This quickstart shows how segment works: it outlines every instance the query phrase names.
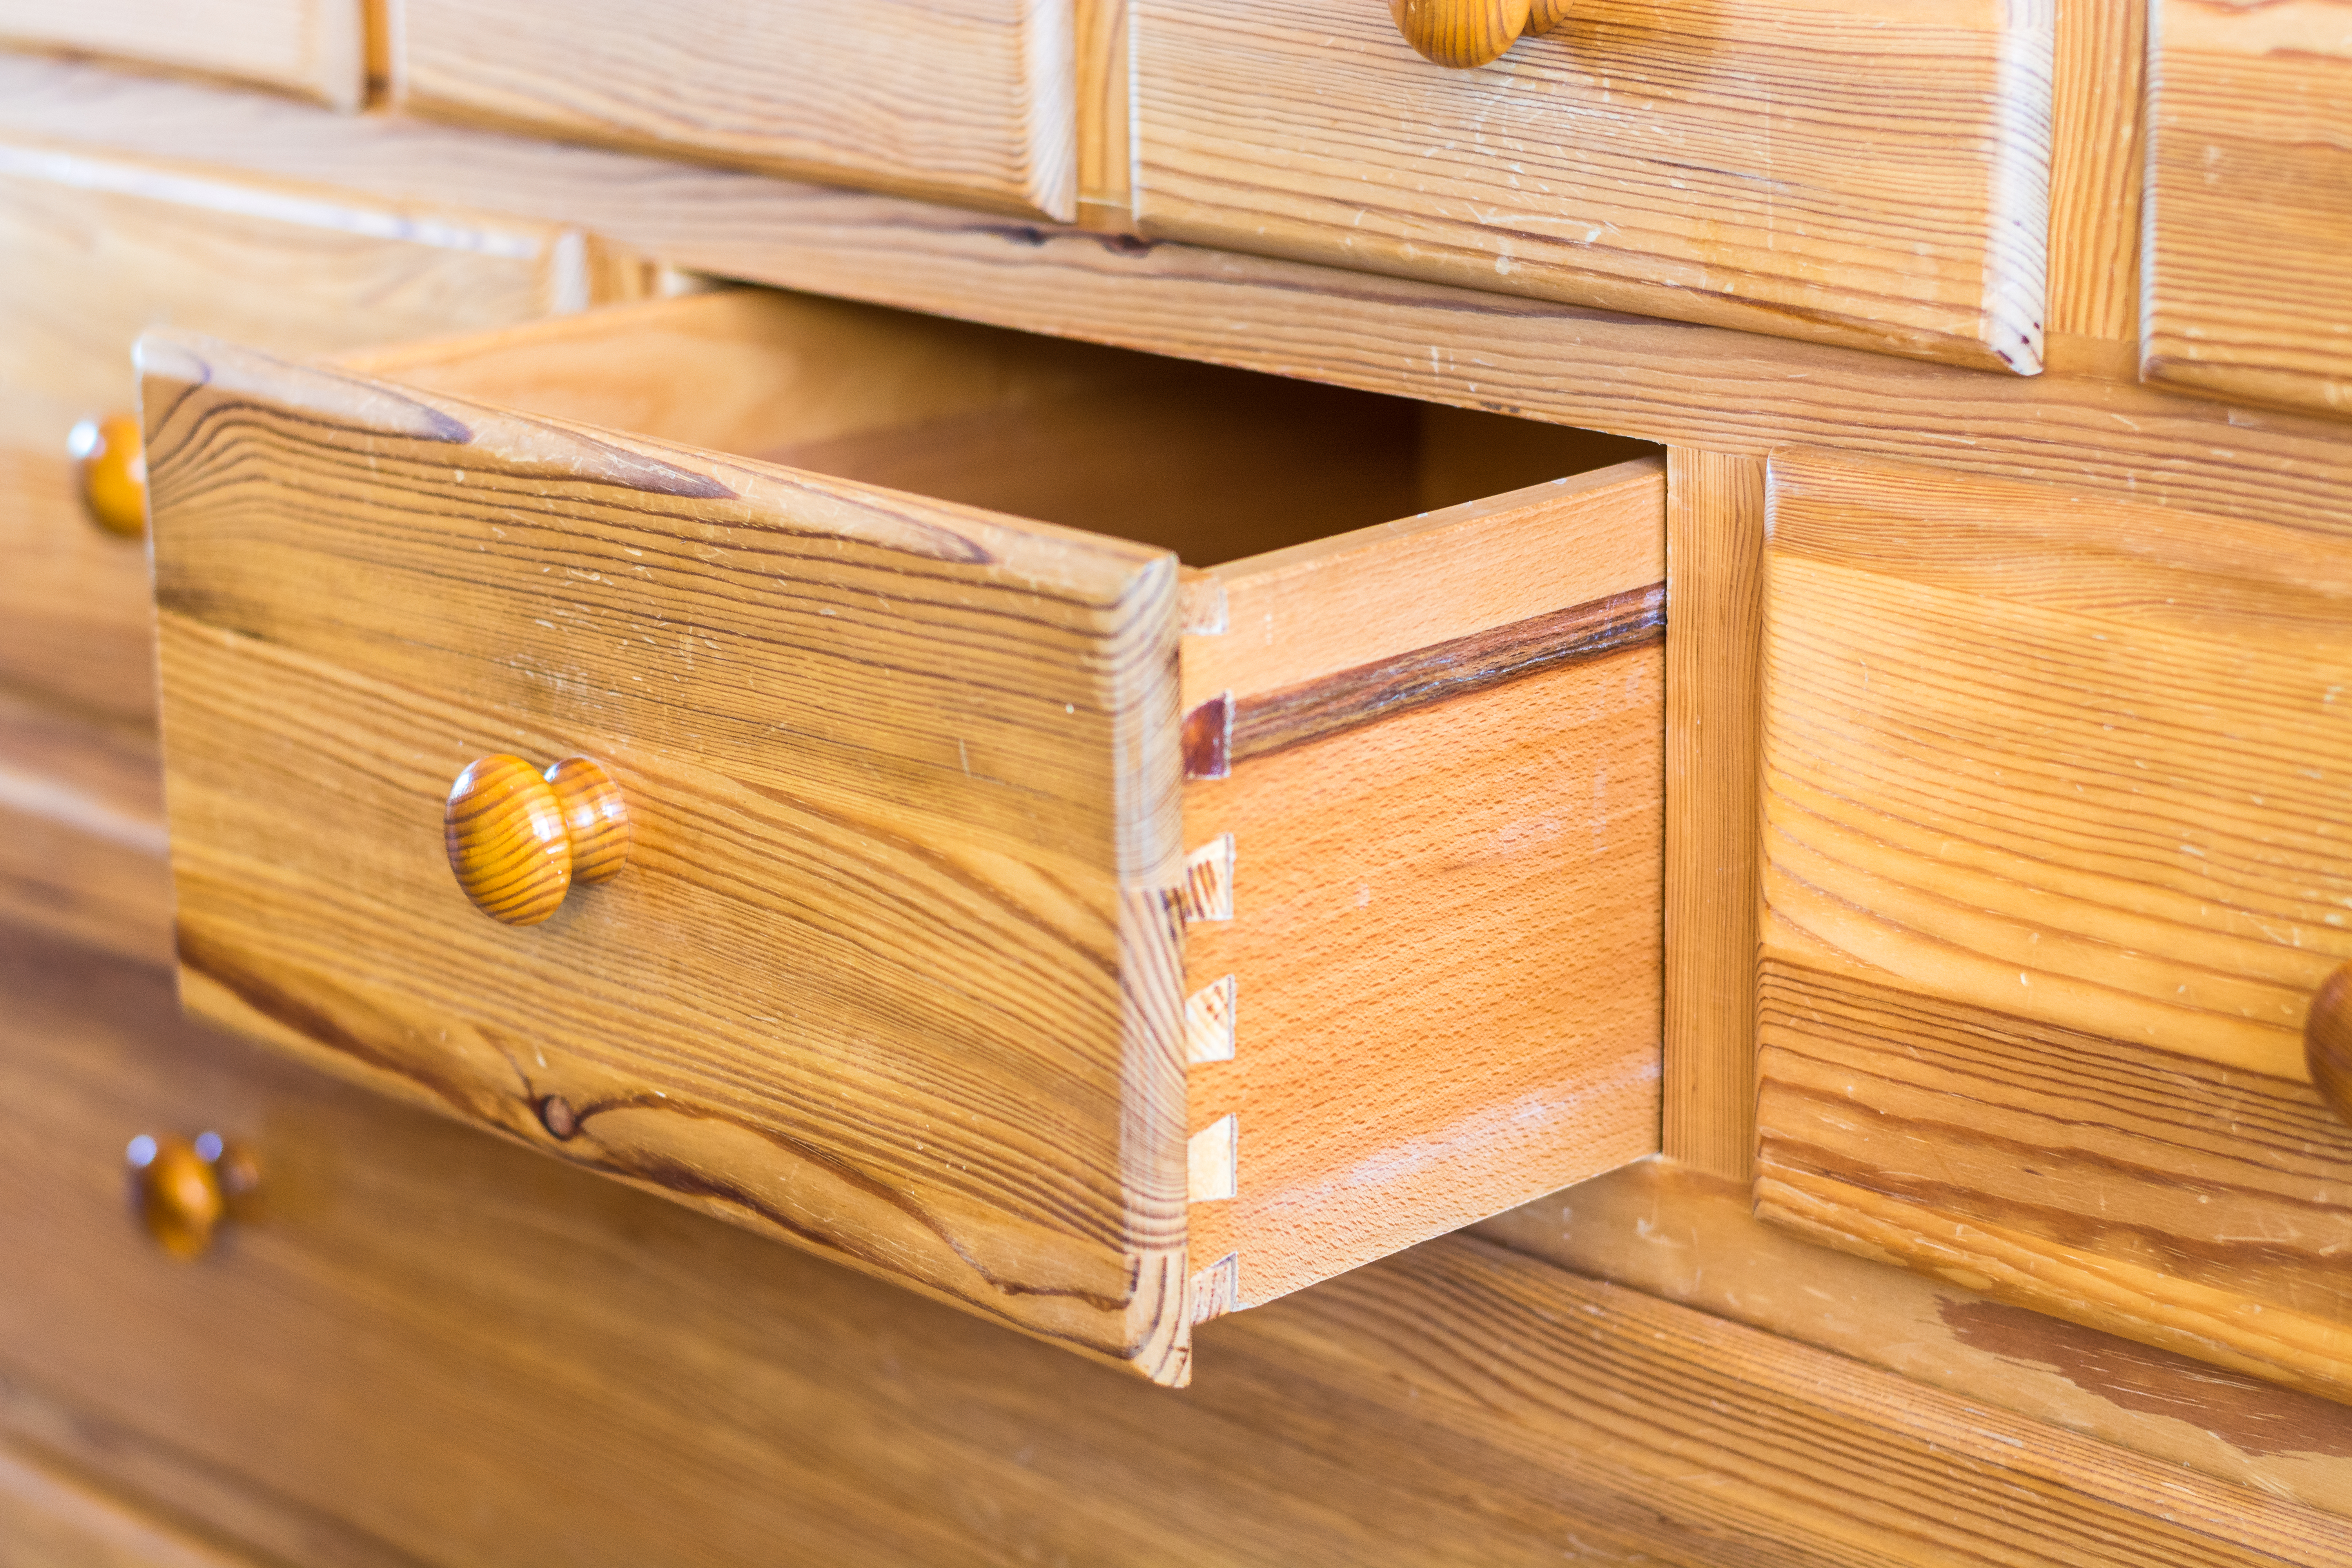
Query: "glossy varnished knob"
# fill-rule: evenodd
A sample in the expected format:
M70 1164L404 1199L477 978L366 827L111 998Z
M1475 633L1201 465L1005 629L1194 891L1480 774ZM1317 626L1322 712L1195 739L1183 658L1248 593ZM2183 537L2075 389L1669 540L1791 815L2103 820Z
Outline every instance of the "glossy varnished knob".
M1438 65L1464 68L1486 65L1503 55L1528 26L1531 0L1391 0L1392 16L1400 32L1417 52Z
M140 1217L150 1236L170 1255L192 1260L207 1251L234 1202L250 1193L258 1183L258 1169L249 1152L226 1142L217 1133L205 1132L193 1141L178 1137L142 1135L132 1140L127 1151Z
M2306 1059L2315 1086L2340 1118L2352 1124L2352 960L2333 970L2312 997L2305 1026Z
M583 757L564 758L541 773L518 756L501 754L478 760L462 772L450 790L445 812L445 839L448 859L460 887L478 909L507 924L530 925L544 921L559 909L573 882L601 882L620 872L627 858L630 833L625 802L616 784L599 765Z
M1526 35L1540 36L1551 33L1565 24L1569 18L1570 9L1566 0L1532 0L1524 31Z
M131 538L142 535L146 528L147 488L141 426L133 416L118 415L100 419L86 419L76 425L68 437L68 451L78 464L82 501L92 519L109 531Z

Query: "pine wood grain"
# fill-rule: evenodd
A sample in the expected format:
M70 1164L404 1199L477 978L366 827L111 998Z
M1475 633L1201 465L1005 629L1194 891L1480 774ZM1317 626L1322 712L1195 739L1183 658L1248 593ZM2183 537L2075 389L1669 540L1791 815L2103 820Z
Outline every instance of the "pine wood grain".
M1822 443L1989 476L2039 479L2157 505L2338 531L2352 495L2352 458L2331 418L2210 404L2095 374L1994 376L1870 353L1312 265L1003 221L922 204L378 117L340 120L266 98L118 79L68 64L0 58L0 127L347 184L353 188L573 221L686 267L831 295L1166 353L1731 454L1762 457L1781 445Z
M1190 1220L1194 1268L1234 1258L1223 1307L1249 1308L1656 1149L1663 658L1657 639L1620 637L1606 616L1582 616L1588 648L1524 664L1516 679L1355 714L1357 722L1253 740L1253 712L1310 670L1307 692L1374 682L1394 658L1333 678L1331 626L1349 626L1360 651L1549 602L1653 601L1664 564L1664 473L1654 458L1219 569L1228 629L1184 638L1185 687L1229 698L1234 712L1229 773L1185 784L1186 840L1232 837L1233 919L1188 931L1185 987L1193 995L1231 987L1230 1047L1188 1070L1189 1121L1197 1133L1233 1116L1238 1153L1233 1201L1195 1205Z
M2313 533L2098 502L2079 494L1795 453L1772 462L1763 645L1766 954L2292 1080L2304 1079L2302 1028L2308 995L2352 945L2352 865L2342 826L2352 732L2342 673L2352 655L2352 548Z
M0 947L0 985L25 1045L0 1057L15 1133L0 1146L0 1245L72 1266L16 1273L0 1291L0 1424L104 1478L234 1530L266 1554L321 1568L505 1563L771 1564L779 1552L846 1565L1041 1560L1215 1565L1678 1562L1735 1568L1825 1563L2328 1563L2352 1550L2344 1521L1470 1239L1448 1239L1202 1331L1199 1384L1175 1398L867 1279L259 1055L181 1023L161 975L54 948ZM157 1258L121 1207L121 1129L163 1119L265 1134L276 1206L191 1270Z
M2068 339L2087 339L2105 344L2137 339L2139 230L2145 124L2147 0L2057 0L2054 61L2047 326L2052 365L2082 350Z
M1754 1216L1748 1182L1715 1176L1656 1157L1626 1166L1475 1226L1476 1234L1588 1276L1601 1278L1934 1385L1975 1403L2106 1441L2224 1480L2340 1515L2352 1514L2352 1409L2335 1402L1999 1301L1938 1279L1822 1249Z
M0 1568L250 1568L251 1560L193 1538L20 1447L0 1444Z
M1122 234L1132 227L1129 128L1131 85L1128 29L1128 0L1075 0L1076 67L1077 222L1084 227Z
M181 973L189 1007L387 1089L1168 1381L1183 1378L1181 1125L1174 563L1152 550L758 464L509 414L191 339L143 340ZM503 928L467 907L440 853L440 798L467 760L499 749L593 756L622 784L637 834L631 872L536 930ZM551 1094L577 1110L575 1136L557 1137L538 1114Z
M682 0L651 14L626 0L527 0L486 10L465 0L402 0L391 14L394 101L425 114L657 152L1067 221L1076 214L1076 66L1074 0L981 0L950 8L916 0L780 0L751 9L722 0Z
M2102 1328L2341 1395L2352 1315L2334 1258L2352 1241L2339 1211L2352 1140L2307 1088L2301 1032L2311 993L2352 947L2340 779L2352 753L2352 722L2340 705L2352 553L2310 533L2097 502L2069 493L1793 453L1771 464L1765 597L1763 788L1765 1016L1759 1199L1774 1218Z
M6 0L0 4L0 47L69 51L249 81L313 99L346 112L360 108L365 90L363 0L209 0L202 6L152 4L151 0L77 0L66 5L38 0Z
M2162 0L2152 7L2142 374L2151 382L2193 391L2342 414L2352 411L2352 282L2341 262L2352 247L2352 6L2332 0L2249 7L2204 0Z
M152 721L152 619L143 545L103 534L84 513L67 437L78 420L133 411L137 399L129 346L149 326L189 325L292 353L336 352L393 338L485 329L631 295L646 280L597 261L604 246L572 229L21 142L0 142L0 253L7 256L10 287L0 294L0 679L111 719Z
M1135 212L1142 234L2029 374L2041 367L2051 127L2052 14L2038 5L1946 5L1932 17L1897 5L1677 5L1587 11L1485 65L1491 43L1428 63L1374 5L1336 7L1303 0L1133 0Z
M1672 1158L1717 1175L1745 1180L1753 1156L1754 1015L1752 1006L1757 904L1757 677L1760 641L1760 583L1764 533L1764 465L1751 458L1673 447L1667 457L1666 588L1674 634L1667 643L1665 673L1664 1012L1662 1149Z
M1832 1245L1894 1259L2066 1319L2338 1399L2352 1398L2352 1289L2340 1260L2352 1245L2352 1133L2308 1086L1767 960L1761 984L1759 1214Z

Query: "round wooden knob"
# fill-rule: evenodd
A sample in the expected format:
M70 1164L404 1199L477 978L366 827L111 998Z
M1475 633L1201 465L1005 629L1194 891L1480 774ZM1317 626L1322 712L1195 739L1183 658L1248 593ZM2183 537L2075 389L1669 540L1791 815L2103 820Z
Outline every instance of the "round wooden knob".
M75 426L68 437L68 451L78 463L83 501L92 519L111 532L133 538L142 535L146 529L147 479L140 423L134 416L118 415L100 419L85 419Z
M601 882L618 873L626 861L631 836L625 802L616 784L598 764L583 757L566 758L541 773L520 758L502 753L474 762L455 781L445 809L445 839L448 859L461 889L477 907L505 924L530 925L544 921L560 908L573 881Z
M1400 32L1418 53L1438 65L1464 69L1485 65L1502 56L1528 26L1531 0L1391 0L1392 16Z
M1565 0L1532 0L1523 35L1541 36L1549 34L1565 24L1569 16L1569 6Z
M204 1132L192 1141L173 1136L141 1135L131 1141L127 1150L141 1220L152 1238L173 1257L190 1260L206 1252L234 1201L251 1192L258 1182L258 1168L249 1151L226 1142L215 1132Z
M2305 1023L2306 1058L2315 1087L2342 1120L2352 1124L2352 961L2347 961L2331 973L2313 995Z

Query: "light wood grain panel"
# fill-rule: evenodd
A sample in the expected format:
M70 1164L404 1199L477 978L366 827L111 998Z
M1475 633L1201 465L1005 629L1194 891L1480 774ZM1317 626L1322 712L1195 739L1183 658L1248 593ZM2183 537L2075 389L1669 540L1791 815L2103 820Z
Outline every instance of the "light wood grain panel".
M576 231L85 153L27 142L0 142L0 253L7 256L10 287L0 294L0 678L113 720L152 721L152 621L142 545L101 534L84 514L66 439L78 420L133 410L137 395L129 346L148 327L186 325L299 353L339 351L389 338L492 327L628 295L635 279L597 263L601 248Z
M1192 1125L1238 1114L1240 1184L1227 1212L1192 1211L1196 1261L1238 1253L1237 1306L1252 1307L1657 1148L1661 652L1654 642L1236 763L1228 779L1187 784L1187 837L1230 832L1235 843L1234 919L1189 931L1187 987L1234 980L1233 1058L1190 1069Z
M1481 1224L1477 1234L1589 1276L1601 1278L1916 1379L1977 1403L2116 1444L2215 1478L2340 1515L2352 1514L2352 1408L1983 1296L1941 1279L1822 1249L1754 1216L1749 1184L1709 1175L1666 1158L1641 1161Z
M2352 249L2352 5L2331 0L2248 6L2209 0L2154 0L2150 68L2142 373L2148 381L2198 392L2343 414L2352 411L2352 287L2342 260Z
M2069 339L2087 339L2102 345L2137 338L2138 243L2145 124L2147 0L2057 0L2047 321L2053 368L2084 352Z
M2340 1260L2352 1247L2352 1134L2307 1086L1768 961L1761 987L1762 1085L1757 1192L1759 1215L1834 1246L1894 1259L2070 1320L2339 1399L2352 1398L2352 1291Z
M772 1564L782 1541L809 1560L856 1565L1036 1559L1201 1565L1682 1562L1734 1568L1993 1560L2021 1564L2327 1563L2352 1551L2343 1521L1468 1239L1448 1239L1202 1331L1200 1384L1181 1399L636 1194L293 1068L182 1024L159 975L47 947L0 947L0 984L26 1045L0 1057L16 1134L0 1144L0 1230L12 1255L70 1258L0 1289L0 1422L110 1479L219 1520L283 1561L336 1568L523 1563ZM194 1269L157 1258L121 1209L121 1129L156 1121L262 1134L274 1207Z
M1764 535L1764 465L1750 458L1677 448L1668 452L1666 583L1671 626L1665 668L1664 1016L1662 1148L1669 1156L1703 1171L1744 1180L1753 1158L1753 972L1757 937L1757 678L1760 644L1760 584Z
M65 5L37 0L0 0L0 47L71 51L250 81L314 99L344 111L360 108L365 89L364 0L208 0L203 6L142 0L76 0Z
M415 111L1060 219L1073 218L1076 202L1076 62L1073 0L979 0L950 7L914 0L780 0L751 9L722 0L683 0L652 15L626 0L528 0L488 9L459 0L397 0L391 37L394 100Z
M183 987L190 1008L425 1102L1167 1380L1183 1377L1181 1159L1173 561L1139 546L457 402L191 339L143 341ZM499 927L464 903L439 853L440 802L460 767L487 750L593 756L629 798L635 837L630 871L534 931ZM541 1123L550 1095L576 1110L572 1137Z
M1763 1044L1759 1194L1762 1213L1813 1234L2126 1335L2342 1397L2352 1315L2336 1258L2352 1240L2342 1208L2352 1142L2307 1086L2300 1032L2311 991L2351 947L2352 863L2340 782L2352 757L2352 716L2341 706L2352 554L2309 533L2096 502L2068 493L1796 454L1772 462L1765 613Z
M1380 5L1336 7L1300 0L1133 0L1135 213L1143 234L2030 374L2041 367L2051 123L2052 10L2030 0L1941 6L1713 3L1584 11L1479 69L1451 70L1418 58Z
M2341 532L2352 500L2352 454L2331 418L2214 405L2095 375L1992 376L1886 356L1323 267L1001 222L941 207L597 152L452 131L400 118L331 119L254 94L205 93L164 81L135 84L68 65L0 58L0 126L342 183L362 189L572 220L688 267L813 291L1239 365L1727 453L1759 456L1786 444L1822 443L1989 476L2041 479L2143 502Z
M255 1568L251 1560L194 1539L169 1524L148 1516L50 1462L14 1446L0 1446L0 1568Z
M1225 565L1212 572L1224 629L1183 639L1186 697L1228 712L1230 773L1186 783L1186 841L1234 841L1233 917L1187 934L1187 993L1231 987L1230 1051L1188 1070L1189 1121L1196 1130L1235 1117L1239 1173L1232 1202L1193 1205L1193 1266L1234 1260L1219 1305L1250 1308L1654 1149L1657 1146L1661 605L1627 637L1608 619L1562 611L1656 591L1664 565L1663 463L1645 458Z
M2352 657L2352 550L2311 533L2098 502L2076 493L1794 455L1772 462L1765 616L1765 952L1791 962L1900 983L1923 993L2294 1080L2304 1079L2301 1032L2307 995L2352 945L2352 855L2342 781L2352 770L2352 718L2342 675Z

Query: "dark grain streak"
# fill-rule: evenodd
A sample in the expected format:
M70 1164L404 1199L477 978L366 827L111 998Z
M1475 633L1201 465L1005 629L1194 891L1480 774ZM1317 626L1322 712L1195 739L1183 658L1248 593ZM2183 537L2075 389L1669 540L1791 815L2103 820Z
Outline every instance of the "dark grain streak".
M1654 584L1343 671L1266 695L1243 698L1231 718L1230 762L1238 763L1380 721L1426 705L1484 690L1554 668L1588 662L1664 639L1665 623L1665 585Z

